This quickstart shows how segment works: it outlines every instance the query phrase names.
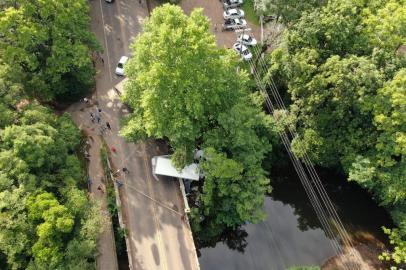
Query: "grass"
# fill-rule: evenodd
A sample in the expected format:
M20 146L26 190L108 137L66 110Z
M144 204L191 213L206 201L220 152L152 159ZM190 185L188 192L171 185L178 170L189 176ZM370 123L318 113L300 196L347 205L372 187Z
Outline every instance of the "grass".
M250 22L256 25L260 25L260 22L259 17L256 13L254 9L254 5L253 0L245 0L243 5L242 6L243 11L244 9L246 19Z

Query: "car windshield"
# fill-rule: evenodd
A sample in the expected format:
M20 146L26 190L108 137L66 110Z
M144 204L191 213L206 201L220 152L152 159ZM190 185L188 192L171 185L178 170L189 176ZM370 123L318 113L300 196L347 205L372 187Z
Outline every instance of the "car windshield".
M250 36L246 36L245 38L247 42L248 40L248 42L252 41L252 38Z
M122 63L118 63L118 68L123 68L123 64Z

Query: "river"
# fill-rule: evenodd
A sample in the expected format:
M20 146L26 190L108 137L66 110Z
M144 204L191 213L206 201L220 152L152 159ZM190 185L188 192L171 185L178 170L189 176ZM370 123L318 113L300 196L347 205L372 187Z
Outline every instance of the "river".
M331 242L324 232L297 176L293 174L291 169L285 169L290 173L281 173L286 176L273 176L272 186L274 191L266 198L264 208L268 215L266 220L257 224L249 224L244 226L237 232L230 236L231 241L216 243L215 247L204 247L199 249L199 260L202 270L283 270L296 265L315 265L319 266L335 255ZM369 247L373 253L373 257L378 256L380 249L385 248L388 240L381 230L381 226L392 226L391 219L385 210L377 205L366 191L362 189L355 183L347 182L344 177L331 172L321 172L320 175L326 189L345 227L356 245L361 244Z

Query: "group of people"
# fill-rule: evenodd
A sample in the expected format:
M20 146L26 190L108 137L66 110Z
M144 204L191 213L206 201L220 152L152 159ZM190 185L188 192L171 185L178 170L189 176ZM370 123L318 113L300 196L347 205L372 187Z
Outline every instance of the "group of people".
M103 124L102 114L102 110L97 106L96 105L96 110L92 112L90 112L90 119L92 123L97 124L99 125L99 129L102 136L106 130L111 130L111 126L109 122L107 121L106 120ZM124 166L121 170L119 169L116 171L112 173L112 175L115 179L114 180L118 186L120 188L123 184L124 183L116 178L120 175L120 172L122 172L125 174L129 174L129 170L125 167ZM105 189L103 187L101 183L97 188L100 192L104 193ZM90 104L91 100L85 97L82 101L86 104ZM85 150L85 158L88 159L90 158L90 155L86 149ZM114 154L117 151L115 147L111 147L111 150ZM88 181L89 189L92 183L92 182L89 176Z
M90 118L92 123L96 123L100 125L99 129L102 136L108 128L109 131L110 129L111 131L111 126L109 122L107 121L104 123L103 124L102 117L102 113L101 115L102 110L100 108L96 107L96 111L94 112L90 112Z

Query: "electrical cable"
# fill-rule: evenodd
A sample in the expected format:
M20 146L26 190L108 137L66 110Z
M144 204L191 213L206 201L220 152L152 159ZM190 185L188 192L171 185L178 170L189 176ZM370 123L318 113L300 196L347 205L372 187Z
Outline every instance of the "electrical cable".
M300 150L304 153L303 157L306 169L313 183L317 190L319 195L316 194L309 180L300 160L291 150L289 136L284 132L278 132L284 145L304 187L307 195L326 233L332 241L332 244L335 250L342 254L343 252L340 246L337 247L336 238L330 227L331 222L327 218L327 214L323 212L324 208L321 205L320 198L327 210L329 217L335 222L333 225L338 231L341 240L344 241L345 246L351 247L350 252L353 253L354 251L350 238L341 221L317 173L308 155L302 145L299 143ZM273 116L276 110L268 94L265 86L260 78L260 76L256 66L251 58L249 62L258 87L259 87L265 99L267 108ZM271 76L270 78L271 83L267 82L268 87L271 91L276 103L280 109L287 111L282 99ZM267 66L258 48L254 47L259 61L263 69L267 71ZM289 126L288 127L289 132L293 140L298 136L295 131ZM356 259L360 260L356 253Z
M302 168L300 162L293 154L290 148L290 143L285 133L280 132L279 134L284 145L288 152L290 158L295 169L296 170L308 197L312 205L315 210L319 220L328 237L331 241L332 246L334 250L338 253L342 253L341 248L335 240L335 236L330 227L329 222L326 216L323 211L320 203L317 197L306 178L307 177ZM264 96L268 110L272 112L274 109L273 105L270 101L269 97L266 92L259 79L259 75L253 70L260 89Z
M316 172L312 163L307 153L303 148L301 144L299 144L300 149L304 154L303 158L307 170L310 175L312 180L322 199L330 215L335 222L335 228L337 229L341 239L344 242L345 246L351 247L350 251L351 255L355 256L360 262L361 260L358 254L354 253L354 248L351 242L350 238L343 225L336 211L323 186L319 177ZM278 92L275 84L271 76L270 77L272 84L267 83L271 90L275 100L280 108L287 111L282 99ZM258 52L258 48L256 48L256 52L264 70L268 70L264 61L261 56ZM290 128L292 127L288 126L292 138L294 138L298 135ZM252 68L256 70L256 66Z
M351 255L355 256L359 261L362 261L358 254L353 252L355 251L350 239L349 235L345 229L328 195L321 182L320 178L317 173L307 153L301 144L299 144L300 149L304 155L303 154L304 163L308 172L318 191L330 214L333 218L336 223L335 226L341 238L345 245L351 248L350 251ZM279 107L284 110L287 111L287 110L279 93L277 90L276 85L271 76L270 78L271 84L268 83L269 88L270 88ZM268 70L266 63L258 53L258 49L256 47L257 51L258 57L262 63L261 63L264 70ZM287 126L293 139L298 136L294 130L292 130L290 126Z

